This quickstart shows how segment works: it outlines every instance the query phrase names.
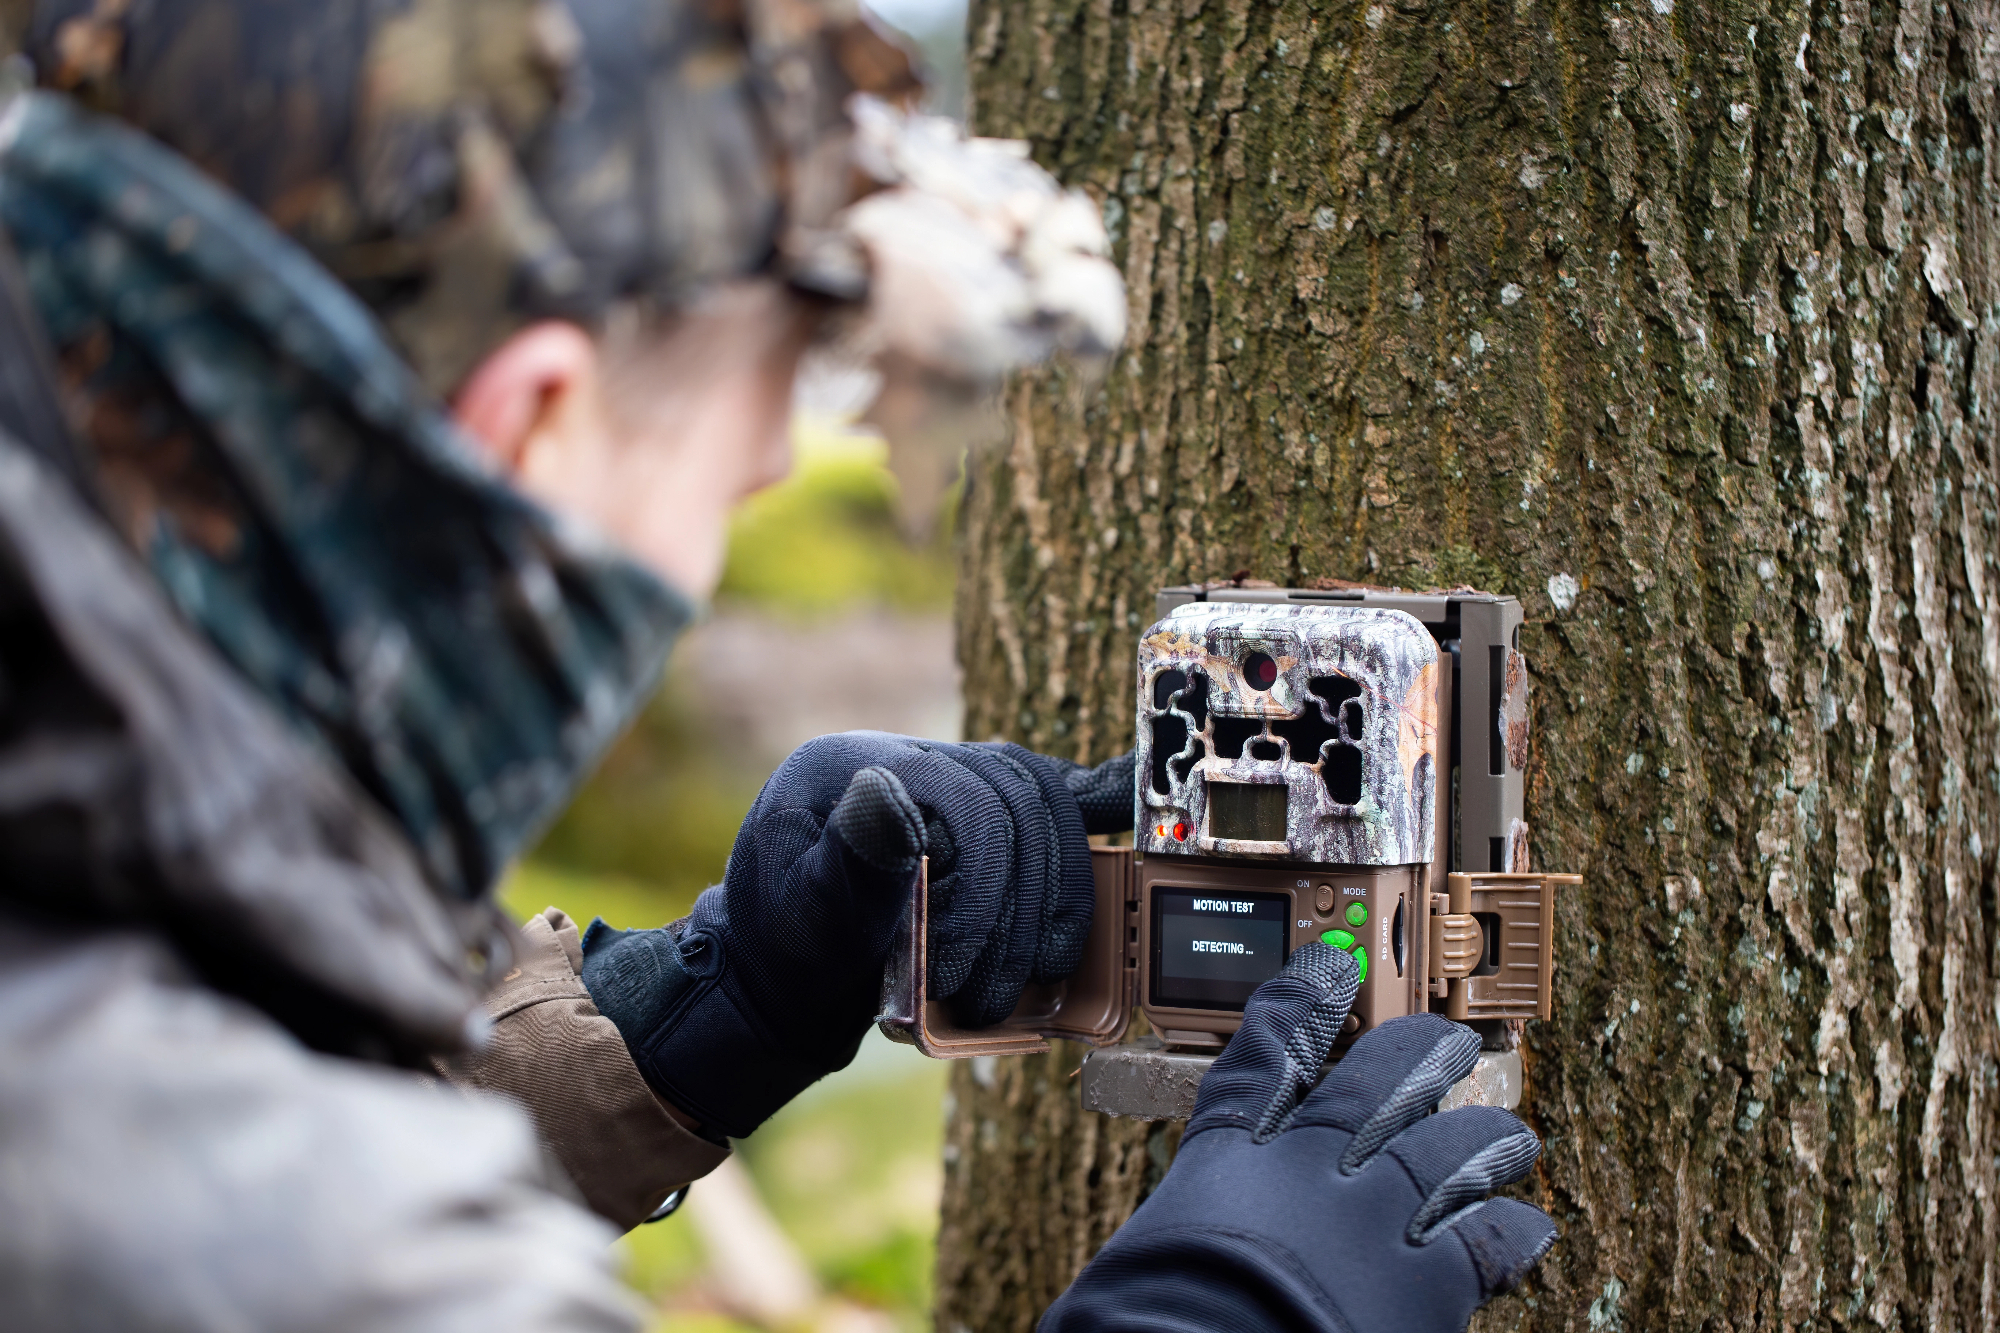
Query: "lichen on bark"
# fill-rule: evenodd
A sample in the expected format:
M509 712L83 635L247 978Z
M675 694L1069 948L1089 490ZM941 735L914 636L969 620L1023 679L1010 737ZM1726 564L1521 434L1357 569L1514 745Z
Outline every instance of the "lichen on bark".
M1522 596L1535 683L1530 815L1536 864L1586 874L1559 914L1557 1018L1529 1028L1527 1118L1548 1145L1525 1195L1551 1209L1564 1235L1534 1281L1481 1317L1488 1328L2000 1327L2000 1012L1995 857L2000 846L2000 522L1994 450L2000 263L1994 145L2000 17L1991 3L1825 0L1810 4L1227 0L977 0L970 21L976 128L1029 140L1039 161L1101 201L1131 293L1132 337L1101 385L1055 371L1010 386L1011 440L970 463L959 615L969 732L1090 759L1130 745L1133 645L1160 584L1242 572L1287 583L1334 577L1419 586L1465 582ZM938 1305L940 1329L1024 1329L1146 1187L1148 1129L1076 1110L1072 1052L956 1076Z

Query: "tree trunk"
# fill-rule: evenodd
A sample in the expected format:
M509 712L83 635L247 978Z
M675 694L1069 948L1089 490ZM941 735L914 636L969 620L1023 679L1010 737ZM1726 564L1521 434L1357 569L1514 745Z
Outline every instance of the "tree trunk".
M1528 1028L1526 1117L1547 1145L1525 1194L1555 1215L1563 1238L1527 1287L1481 1316L1490 1328L2000 1327L2000 1055L1995 860L2000 844L2000 534L1994 454L2000 246L1993 153L2000 23L1992 3L1832 0L1796 9L1684 0L1630 2L978 0L970 20L976 127L1030 140L1039 161L1101 199L1131 292L1131 343L1099 387L1052 374L1011 387L1012 443L972 463L960 608L969 732L1090 759L1131 745L1134 645L1158 585L1241 572L1288 584L1332 577L1419 587L1468 583L1522 597L1535 692L1529 803L1535 865L1586 874L1559 914L1557 1017ZM1077 1110L1072 1051L955 1072L937 1317L942 1331L1025 1329L1158 1176L1175 1135Z

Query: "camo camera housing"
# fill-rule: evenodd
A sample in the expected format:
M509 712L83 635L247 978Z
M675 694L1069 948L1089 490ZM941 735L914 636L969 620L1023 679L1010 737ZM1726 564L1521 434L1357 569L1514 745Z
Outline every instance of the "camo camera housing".
M1136 847L1139 853L1139 1004L1157 1030L1194 1045L1233 1030L1252 990L1280 968L1292 950L1317 937L1354 956L1363 978L1354 1011L1360 1027L1382 1012L1409 1012L1414 1004L1408 943L1427 864L1433 859L1438 757L1438 647L1421 623L1405 611L1361 606L1203 602L1178 605L1142 635L1138 653Z
M1135 1005L1168 1047L1216 1050L1239 1025L1250 993L1314 938L1354 955L1363 979L1342 1041L1396 1016L1429 1009L1481 1027L1498 1042L1511 1022L1546 1016L1552 992L1555 892L1578 876L1529 872L1522 777L1528 756L1527 666L1519 651L1520 605L1512 598L1466 591L1417 593L1386 589L1309 590L1208 585L1164 589L1137 649L1134 846L1092 849L1099 896L1083 969L1059 986L1033 988L1004 1024L961 1031L923 994L924 906L920 888L906 950L885 990L883 1029L938 1056L1041 1050L1048 1035L1105 1045L1122 1037Z

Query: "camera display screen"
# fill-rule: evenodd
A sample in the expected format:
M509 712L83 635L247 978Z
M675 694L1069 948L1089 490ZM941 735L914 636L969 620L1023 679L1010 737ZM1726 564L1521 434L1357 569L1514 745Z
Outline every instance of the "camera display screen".
M1286 960L1291 897L1286 894L1159 889L1153 893L1151 1002L1175 1008L1241 1009L1256 986L1278 972Z

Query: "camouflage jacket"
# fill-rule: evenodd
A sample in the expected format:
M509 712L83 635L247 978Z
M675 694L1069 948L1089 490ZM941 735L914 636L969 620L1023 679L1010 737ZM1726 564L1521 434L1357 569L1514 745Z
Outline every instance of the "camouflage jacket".
M609 1270L605 1230L575 1200L627 1226L723 1153L678 1127L647 1089L575 976L574 930L551 918L518 934L489 903L492 878L555 809L647 691L689 608L647 574L519 498L473 462L445 415L346 291L256 214L153 142L47 94L21 94L0 110L0 653L0 1159L11 1207L0 1227L0 1282L13 1328L627 1328L636 1314ZM413 1074L442 1054L461 1083L507 1093L533 1110Z

